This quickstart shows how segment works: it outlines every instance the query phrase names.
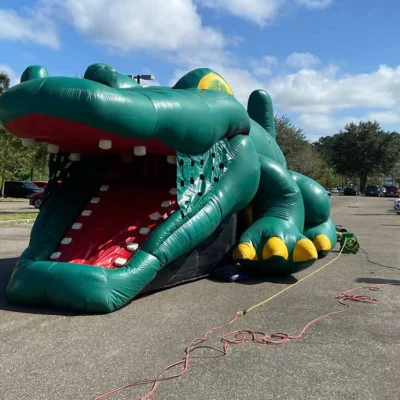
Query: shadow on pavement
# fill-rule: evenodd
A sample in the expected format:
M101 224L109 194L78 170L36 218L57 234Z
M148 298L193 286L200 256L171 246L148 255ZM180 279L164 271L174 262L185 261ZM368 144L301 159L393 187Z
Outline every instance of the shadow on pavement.
M369 278L365 277L367 278L358 278L354 281L357 282L364 283L373 285L376 284L382 284L399 285L400 287L400 280L393 279L377 278Z
M0 259L0 306L1 308L5 300L5 291L15 265L18 259L19 258L7 258L3 259Z

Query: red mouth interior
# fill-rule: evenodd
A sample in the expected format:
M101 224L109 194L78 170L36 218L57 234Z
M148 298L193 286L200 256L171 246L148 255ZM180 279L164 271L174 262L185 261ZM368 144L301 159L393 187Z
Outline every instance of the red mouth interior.
M88 125L83 123L37 113L32 113L14 119L6 123L6 129L14 135L21 138L32 138L39 142L45 142L58 145L63 152L94 154L103 154L111 151L99 149L99 140L108 140L112 142L112 152L123 152L130 148L133 150L134 146L146 146L147 152L151 154L168 155L174 154L174 151L161 141L153 139L135 139L123 137Z
M120 159L110 170L104 180L103 185L93 196L73 225L65 234L64 239L52 255L52 259L58 262L66 262L99 266L111 269L123 266L135 253L145 241L150 233L160 225L178 208L176 190L176 166L167 163L166 157L158 156L133 157L129 155L121 155Z

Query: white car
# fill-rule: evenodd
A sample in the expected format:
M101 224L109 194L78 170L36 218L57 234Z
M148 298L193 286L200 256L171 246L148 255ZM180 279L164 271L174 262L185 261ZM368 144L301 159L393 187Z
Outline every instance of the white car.
M399 215L400 213L400 199L396 199L394 202L394 208Z

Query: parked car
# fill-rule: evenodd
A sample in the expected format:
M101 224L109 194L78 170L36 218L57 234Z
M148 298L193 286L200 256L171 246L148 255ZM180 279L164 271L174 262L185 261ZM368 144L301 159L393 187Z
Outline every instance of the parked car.
M343 193L343 195L352 196L356 196L357 194L357 189L354 187L345 187Z
M381 190L379 186L377 185L368 185L366 189L366 196L374 196L378 197L381 196Z
M26 199L30 198L34 194L43 191L43 189L38 187L29 181L6 181L4 188L4 197L22 198L26 198Z
M29 204L33 206L37 209L39 209L41 204L43 195L43 190L32 195L29 200Z
M386 188L385 197L400 197L399 190L397 186L387 186Z
M40 188L45 188L45 186L46 186L48 182L46 181L40 181L32 180L31 182Z
M397 214L400 214L400 199L396 199L394 202L394 209L396 210Z

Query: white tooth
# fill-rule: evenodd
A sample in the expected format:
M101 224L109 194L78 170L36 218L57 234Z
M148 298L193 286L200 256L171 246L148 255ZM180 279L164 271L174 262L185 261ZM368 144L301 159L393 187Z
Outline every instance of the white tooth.
M142 227L139 231L139 234L146 235L148 235L150 233L151 229L146 227Z
M167 162L170 164L176 164L176 156L172 155L168 155L170 156L167 156Z
M110 140L100 140L99 143L99 148L103 149L104 150L108 150L112 148L112 141Z
M126 248L128 248L126 249L132 252L136 251L139 247L139 245L137 243L131 242L129 243L128 243Z
M135 146L134 149L134 155L138 156L142 156L146 155L146 147L144 146Z
M126 264L127 260L123 258L117 258L114 262L115 265L119 267L120 267Z
M166 208L171 206L172 204L173 203L169 200L165 201L164 200L161 204L161 207Z
M110 187L109 185L104 185L100 187L100 191L108 191Z
M171 188L172 189L168 192L172 195L177 195L177 188Z
M91 199L91 203L95 204L100 202L100 198L96 197L95 197Z
M64 237L66 238L62 239L61 244L66 245L70 244L72 242L72 238L68 237Z
M83 210L81 214L83 216L90 216L92 214L92 210Z
M59 152L59 146L54 144L48 144L47 149L49 153L55 154Z
M31 138L21 138L22 145L25 147L30 147L34 145L35 143L35 139Z
M53 259L51 260L57 259L61 256L61 252L55 252L51 254L50 259Z
M72 225L72 229L74 230L78 230L82 228L83 224L81 223L75 223Z
M70 156L71 161L80 161L81 157L81 154L79 153L71 153Z
M150 215L150 219L153 220L157 221L158 220L162 218L161 214L158 213L154 213Z

